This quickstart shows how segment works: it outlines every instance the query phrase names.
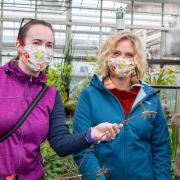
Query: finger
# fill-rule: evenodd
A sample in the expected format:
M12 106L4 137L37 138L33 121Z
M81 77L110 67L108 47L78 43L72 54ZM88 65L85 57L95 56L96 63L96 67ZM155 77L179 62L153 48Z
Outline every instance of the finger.
M106 133L106 140L110 140L112 137L111 136L111 132L110 134L109 129Z
M113 138L116 136L116 133L113 128L113 125L111 125L107 127L108 130L112 139Z
M116 135L117 134L119 130L117 125L113 125L112 127L115 134Z
M102 141L107 141L111 139L111 135L108 130L107 130L101 140Z
M120 130L123 126L122 122L121 124L118 124L118 127Z
M117 135L120 131L121 126L119 126L119 125L115 123L114 125L113 123L113 129L116 134Z
M119 133L121 129L124 125L122 124L118 124L118 133Z

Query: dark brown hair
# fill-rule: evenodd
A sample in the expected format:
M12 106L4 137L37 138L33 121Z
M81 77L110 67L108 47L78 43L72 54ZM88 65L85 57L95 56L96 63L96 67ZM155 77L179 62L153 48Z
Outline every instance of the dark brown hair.
M24 40L29 29L34 25L42 25L50 28L54 36L54 31L51 24L43 20L34 19L30 19L29 21L22 26L21 26L19 30L17 39L21 42L19 43L24 43ZM25 19L22 19L21 25L22 24Z

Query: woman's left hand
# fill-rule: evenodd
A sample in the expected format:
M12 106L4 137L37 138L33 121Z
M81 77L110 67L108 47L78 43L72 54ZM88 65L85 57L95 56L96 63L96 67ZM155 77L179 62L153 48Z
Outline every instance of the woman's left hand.
M103 123L102 123L92 128L91 135L95 142L96 141L107 141L115 138L115 137L120 131L120 130L123 126L123 124L115 124L117 123L112 124L107 122Z

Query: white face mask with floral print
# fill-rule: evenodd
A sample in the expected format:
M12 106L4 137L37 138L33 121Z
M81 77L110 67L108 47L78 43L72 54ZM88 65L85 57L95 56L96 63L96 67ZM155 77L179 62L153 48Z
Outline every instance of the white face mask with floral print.
M23 52L24 57L23 59L24 61L31 70L35 72L39 72L43 70L49 65L53 58L53 50L51 49L46 48L43 46L26 45L25 47L24 45L24 54Z
M130 75L134 75L136 74L135 70L136 64L135 65L134 61L127 60L119 57L115 57L117 58L112 58L109 60L108 61L108 65L110 72L111 75L116 76L120 78L126 78L130 76Z

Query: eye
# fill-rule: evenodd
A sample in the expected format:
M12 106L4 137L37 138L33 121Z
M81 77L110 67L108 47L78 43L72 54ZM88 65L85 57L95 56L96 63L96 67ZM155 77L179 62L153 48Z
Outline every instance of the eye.
M42 44L38 41L33 41L32 44L38 46L40 46Z
M50 49L53 49L54 47L54 45L52 44L47 44L47 46L46 47Z
M117 57L121 56L121 52L119 51L115 51L112 56L113 57Z
M131 53L127 53L126 56L126 58L133 58L134 56L135 55Z

